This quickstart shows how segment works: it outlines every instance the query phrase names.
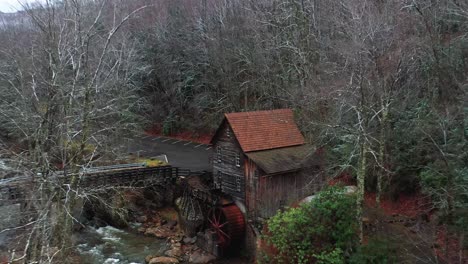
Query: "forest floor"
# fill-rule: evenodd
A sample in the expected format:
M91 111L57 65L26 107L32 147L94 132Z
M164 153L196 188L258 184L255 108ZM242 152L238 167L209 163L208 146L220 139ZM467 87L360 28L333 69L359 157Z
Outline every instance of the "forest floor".
M372 192L366 192L365 197L365 205L363 221L365 230L364 243L368 244L378 241L385 241L389 242L390 249L395 255L399 257L399 263L460 263L459 248L459 244L457 238L449 235L439 221L437 211L433 210L433 205L430 197L417 191L411 194L401 193L394 199L387 196L382 197L379 207L376 203L376 194ZM345 173L329 181L329 185L334 185L340 183L346 185L356 185L355 180L348 174ZM468 252L464 251L464 259L468 260Z
M430 210L431 204L429 198L417 193L409 195L407 194L401 194L399 198L393 201L387 198L382 200L379 208L376 206L374 193L367 193L365 199L365 208L363 221L366 235L364 239L366 243L371 243L372 240L384 240L389 242L390 248L399 258L400 263L459 263L459 259L458 244L456 239L452 237L446 237L446 234L439 223L436 212Z

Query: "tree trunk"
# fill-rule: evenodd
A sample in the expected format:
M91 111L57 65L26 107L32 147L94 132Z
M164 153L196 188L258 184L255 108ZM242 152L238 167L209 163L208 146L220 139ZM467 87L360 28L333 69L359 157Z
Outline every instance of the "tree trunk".
M376 204L378 208L380 207L380 203L381 199L383 184L383 178L384 178L386 174L386 170L384 165L385 161L385 150L386 138L386 134L388 115L388 106L382 104L383 109L382 114L380 135L379 158L379 172L377 180L377 185Z
M367 161L366 158L366 154L369 148L365 139L362 139L362 143L361 143L359 160L357 172L357 200L356 198L357 204L357 218L359 226L359 235L361 244L363 240L363 224L362 220L365 189L365 181Z
M459 236L459 263L462 264L464 263L464 251L463 253L464 245L464 235L462 232Z

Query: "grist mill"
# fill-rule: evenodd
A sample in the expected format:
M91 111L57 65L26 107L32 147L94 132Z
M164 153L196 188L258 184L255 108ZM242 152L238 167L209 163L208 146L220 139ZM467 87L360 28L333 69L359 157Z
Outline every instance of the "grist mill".
M321 172L322 158L320 149L315 149L311 144L307 144L294 119L293 111L289 109L233 113L226 114L211 140L213 151L211 160L212 172L190 176L184 180L184 195L176 202L180 210L181 222L189 234L197 235L197 245L218 257L232 253L236 254L241 249L251 255L255 254L257 242L265 221L279 210L296 204L302 199L312 194L319 189L323 182L323 176Z

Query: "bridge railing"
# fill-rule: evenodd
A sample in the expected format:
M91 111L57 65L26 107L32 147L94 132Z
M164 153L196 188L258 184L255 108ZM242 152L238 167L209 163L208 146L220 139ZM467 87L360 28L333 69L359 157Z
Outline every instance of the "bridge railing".
M178 175L178 169L170 166L162 166L158 167L148 167L130 168L118 170L106 171L96 171L89 173L82 177L80 186L84 187L101 186L105 185L110 186L119 186L126 185L130 186L148 184L166 184L174 182Z
M105 166L93 167L85 168L81 170L84 173L90 173L102 171L106 171L120 169L138 168L142 168L146 167L145 164L146 163L132 163L128 164L120 164Z
M165 185L174 184L178 177L191 175L190 169L183 169L166 165L168 166L150 167L124 166L109 166L110 170L105 170L101 167L95 170L90 170L86 173L82 171L80 174L73 174L65 175L59 172L53 179L56 183L57 188L67 188L71 181L72 177L79 177L79 187L85 189L94 190L98 191L108 187L141 187L153 185ZM9 184L4 185L0 184L0 205L16 203L25 199L24 194L26 189L31 188L34 183L31 179L20 182L15 182L15 185Z

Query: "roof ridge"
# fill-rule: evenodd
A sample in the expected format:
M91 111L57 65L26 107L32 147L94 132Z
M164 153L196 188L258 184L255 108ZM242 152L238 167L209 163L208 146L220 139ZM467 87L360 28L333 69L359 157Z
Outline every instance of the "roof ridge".
M223 114L226 116L231 115L261 115L266 113L279 112L293 112L292 109L288 108L283 108L281 109L263 110L254 111L238 112L232 112Z

